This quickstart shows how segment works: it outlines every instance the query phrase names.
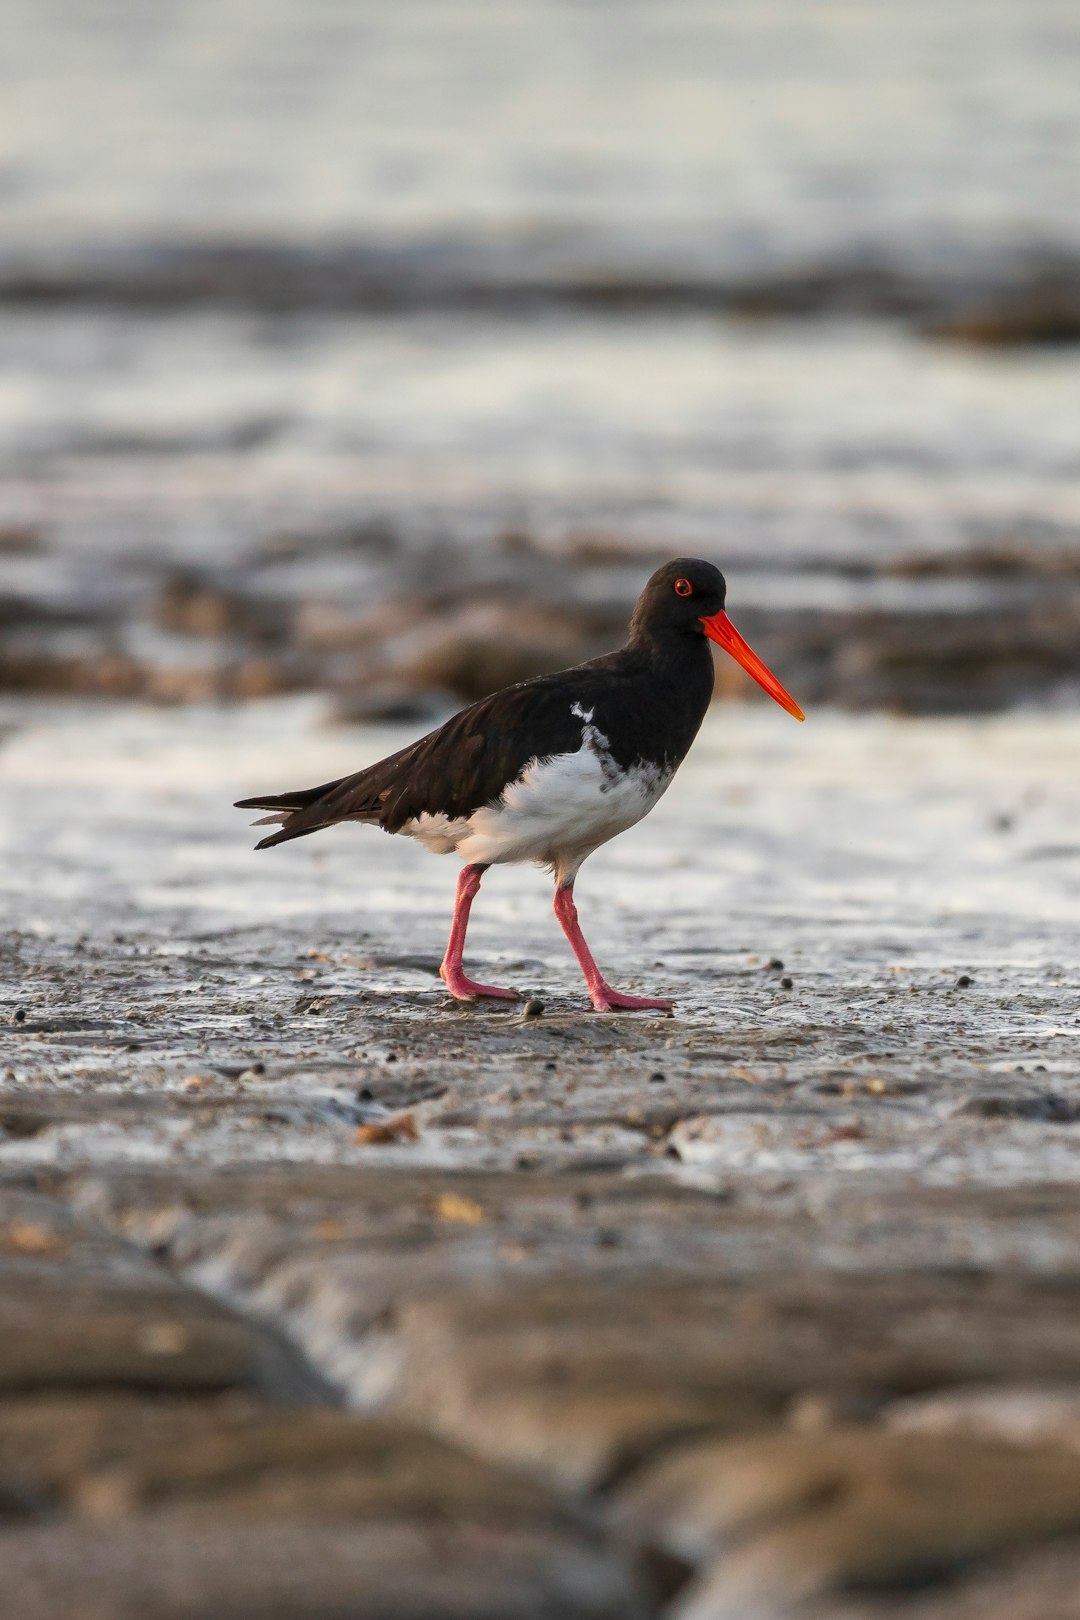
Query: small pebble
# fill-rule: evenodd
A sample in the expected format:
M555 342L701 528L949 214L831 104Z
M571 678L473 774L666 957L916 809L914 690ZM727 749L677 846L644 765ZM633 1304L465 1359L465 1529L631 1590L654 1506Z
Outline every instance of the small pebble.
M782 989L787 990L793 989L793 978L786 976L781 979L780 983Z
M961 974L956 981L957 988L967 988L971 986L973 981L970 975L966 974Z
M649 1083L663 1083L667 1080L665 1073L661 1071L654 1071L649 1076Z
M398 1061L398 1055L394 1052L388 1052L385 1057L385 1062L390 1063Z
M768 964L768 970L781 971L784 966L782 959L776 958L772 958Z
M526 1002L522 1010L522 1017L526 1019L533 1019L542 1016L545 1010L544 1002L535 997L531 997Z
M14 1016L14 1022L19 1023L25 1021L26 1015L25 1008L19 1007L15 1009Z

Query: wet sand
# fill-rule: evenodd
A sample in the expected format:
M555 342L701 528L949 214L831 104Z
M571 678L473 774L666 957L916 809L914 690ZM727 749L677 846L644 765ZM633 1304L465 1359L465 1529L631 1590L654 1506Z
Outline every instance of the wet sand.
M85 1319L46 1309L38 1363L0 1366L20 1424L34 1423L33 1477L68 1504L54 1528L3 1532L33 1616L64 1612L88 1514L108 1512L116 1567L94 1579L156 1614L187 1614L161 1585L172 1558L204 1558L216 1604L270 1602L215 1552L206 1512L266 1539L275 1524L315 1548L314 1514L392 1522L404 1539L448 1514L462 1567L430 1589L417 1551L402 1613L450 1613L458 1580L474 1612L560 1614L922 1616L1019 1614L1007 1592L1055 1591L1080 1556L1080 1469L1072 1437L1080 1368L1075 1330L1080 1028L1075 918L1080 871L1076 714L922 721L817 713L800 729L765 708L718 705L675 785L650 819L587 863L578 899L598 956L617 984L674 995L674 1018L591 1015L537 871L491 872L475 912L469 960L543 1002L543 1013L448 1004L436 979L455 868L402 841L350 829L259 856L232 798L281 778L321 780L397 744L393 729L319 727L320 705L308 699L178 710L10 703L3 752L5 909L0 1194L9 1289L27 1272L78 1301ZM371 1430L336 1429L334 1475L312 1430L283 1439L274 1411L314 1399L369 1413L383 1457L450 1442L410 1483L357 1507ZM715 1492L769 1476L777 1503L824 1465L846 1479L856 1519L769 1507L735 1535ZM58 1435L87 1424L117 1383L137 1405L108 1467L92 1434L56 1475ZM327 1613L364 1568L379 1588L377 1552L304 1556L306 1603ZM173 1419L187 1471L152 1450L135 1390L183 1387L202 1392ZM198 1435L202 1422L238 1423L228 1489ZM207 1333L271 1337L211 1363ZM286 1498L259 1482L295 1442ZM504 1550L498 1577L474 1551L479 1524ZM482 1503L452 1470L494 1469ZM997 1487L995 1470L1025 1470L1025 1498ZM138 1361L116 1325L118 1274ZM930 1564L946 1584L902 1597ZM842 1596L870 1568L877 1597ZM1035 1402L1019 1441L1010 1412ZM40 1596L44 1558L60 1595ZM570 1584L552 1596L553 1563Z

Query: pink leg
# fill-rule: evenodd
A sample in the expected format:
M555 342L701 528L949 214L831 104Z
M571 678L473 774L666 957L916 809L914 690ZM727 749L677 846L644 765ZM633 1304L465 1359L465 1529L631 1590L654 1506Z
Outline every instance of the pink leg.
M458 881L453 921L445 955L439 971L451 996L460 1000L471 1000L481 997L517 999L519 993L513 990L490 986L470 980L463 972L462 959L466 934L472 902L479 889L485 866L467 865L462 868Z
M554 903L555 913L569 941L584 974L593 1007L600 1012L616 1010L655 1010L671 1012L675 1004L669 1000L635 997L621 993L611 988L602 976L581 931L571 885L556 887Z

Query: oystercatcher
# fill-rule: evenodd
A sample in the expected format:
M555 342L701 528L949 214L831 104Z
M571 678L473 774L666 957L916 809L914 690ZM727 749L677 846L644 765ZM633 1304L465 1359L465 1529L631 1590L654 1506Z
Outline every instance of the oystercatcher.
M475 982L463 972L462 959L470 908L489 866L526 861L545 865L555 874L555 912L583 971L595 1010L672 1010L668 1000L627 995L610 988L597 967L580 928L573 893L575 878L586 856L645 816L665 792L700 728L714 688L709 640L723 647L786 710L801 721L803 712L734 628L724 610L727 584L717 568L705 561L680 557L656 570L638 599L624 648L570 669L521 682L475 703L403 750L356 773L309 789L245 798L236 807L271 811L254 825L281 824L255 847L267 848L344 821L367 823L415 838L434 853L456 853L463 860L450 935L440 973L451 996L467 1002L482 997L516 999L518 992Z

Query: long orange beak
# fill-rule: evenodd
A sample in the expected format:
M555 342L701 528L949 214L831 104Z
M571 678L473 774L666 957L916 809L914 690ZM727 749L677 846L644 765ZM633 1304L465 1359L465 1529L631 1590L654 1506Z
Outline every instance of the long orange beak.
M708 637L730 654L777 703L802 723L806 717L799 706L738 632L723 610L711 616L702 618L701 622Z

